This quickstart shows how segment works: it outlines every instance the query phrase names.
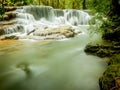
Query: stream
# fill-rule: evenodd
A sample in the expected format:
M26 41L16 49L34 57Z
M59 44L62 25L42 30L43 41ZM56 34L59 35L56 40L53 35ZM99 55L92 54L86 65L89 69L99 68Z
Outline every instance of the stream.
M60 23L68 25L68 24L72 26L74 28L79 28L83 32L73 37L74 38L55 40L46 40L38 39L40 40L28 39L12 40L8 40L0 41L0 90L100 90L99 85L99 78L103 73L105 71L107 64L102 60L104 59L95 56L89 55L87 55L84 51L85 46L90 42L102 42L99 35L93 34L95 35L91 36L88 31L89 26L90 27L86 21L84 22L77 22L78 25L76 27L72 22L74 20L76 20L71 16L68 18L72 17L72 18L67 21L62 19L63 23L60 18L60 20L56 19L60 22L56 24L52 24L56 22L52 22L49 25L47 21L47 27L49 28L58 26ZM37 19L42 17L43 16L35 16L34 12L32 12L34 17ZM30 30L27 25L28 28L24 27L23 27L25 32L26 34L26 30ZM10 34L8 33L9 29L7 29L6 34ZM41 9L40 8L41 12L46 11L42 9ZM34 11L33 8L28 10L28 11L32 10ZM24 24L18 23L22 26ZM45 17L49 19L47 15ZM61 15L60 13L59 11L59 15ZM41 19L43 22L43 18ZM72 20L71 22L69 20ZM58 17L61 18L63 17Z

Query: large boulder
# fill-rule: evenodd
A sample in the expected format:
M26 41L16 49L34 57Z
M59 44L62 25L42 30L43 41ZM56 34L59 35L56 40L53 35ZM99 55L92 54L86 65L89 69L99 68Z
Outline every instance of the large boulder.
M99 80L100 90L120 90L120 54L116 55L115 55L109 59L108 64L107 70L106 70L100 78Z
M107 70L105 71L102 77L101 76L99 80L100 90L120 90L120 87L116 87L116 82L117 84L116 79L116 78L120 77L120 64L116 64L108 66ZM120 86L120 83L119 84Z
M57 38L62 39L66 37L67 38L74 37L75 34L73 28L70 26L61 26L63 27L51 28L47 28L43 30L41 30L37 29L30 32L28 32L28 34L29 36L32 32L34 36L38 36L45 37L47 39L48 37L51 38L57 39L55 38L59 39Z
M116 46L112 45L106 45L92 44L91 43L87 45L84 50L87 54L91 54L101 57L110 57L114 55L115 54L119 54L120 52L120 46L114 45Z

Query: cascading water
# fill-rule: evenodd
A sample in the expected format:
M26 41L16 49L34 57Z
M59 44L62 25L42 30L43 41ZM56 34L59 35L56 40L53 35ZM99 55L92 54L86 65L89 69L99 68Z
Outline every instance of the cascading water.
M0 90L99 90L99 86L98 82L99 78L102 74L106 67L106 63L100 58L95 56L87 55L84 52L84 48L88 43L93 41L100 42L99 34L92 36L91 37L88 33L89 24L88 23L90 18L91 18L86 12L78 10L69 10L53 9L52 7L46 6L48 7L42 6L43 7L35 6L25 6L18 8L15 12L17 13L16 24L10 27L5 29L6 34L15 34L22 35L21 39L22 38L24 38L28 40L17 40L19 41L13 40L14 41L10 40L1 41L0 39ZM52 38L57 37L58 39L65 38L63 35L67 32L66 36L73 33L73 30L75 34L76 33L80 31L81 33L77 36L68 40L57 41L45 40L40 40L42 39ZM27 39L39 39L39 40L30 40ZM65 30L70 30L68 31ZM36 36L34 37L31 36Z
M25 35L33 30L38 30L44 33L44 32L46 28L50 30L55 29L53 28L58 28L59 30L59 27L67 26L71 26L72 29L75 30L77 29L74 29L74 26L83 25L88 25L88 23L91 17L85 12L84 11L76 10L69 10L53 9L52 7L48 6L23 6L25 7L18 8L15 12L17 13L17 17L16 19L17 23L13 26L9 28L6 28L5 30L5 34L9 34L13 33L20 32L24 33ZM22 28L22 30L18 30L20 29ZM35 35L37 34L32 34Z

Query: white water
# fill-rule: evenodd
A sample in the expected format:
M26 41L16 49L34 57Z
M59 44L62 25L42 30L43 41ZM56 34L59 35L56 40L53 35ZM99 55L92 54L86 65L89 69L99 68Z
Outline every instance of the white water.
M51 29L64 26L71 26L71 27L75 26L84 25L88 25L88 23L91 17L85 12L84 11L76 10L69 10L53 9L52 7L46 6L25 6L23 7L19 8L16 10L17 16L16 22L17 20L17 22L18 23L13 26L9 28L8 27L5 31L5 34L10 34L14 33L19 32L21 36L21 33L27 35L25 34L35 29L37 29L43 31L47 28L47 29Z
M59 26L68 25L72 26L75 30L81 30L82 32L81 34L69 40L57 41L53 41L49 43L46 41L41 42L39 41L32 42L28 40L24 41L4 41L0 42L0 90L99 90L99 87L98 80L104 71L106 67L106 63L100 58L95 56L90 55L86 55L84 52L84 48L87 43L94 41L99 42L100 40L99 35L93 36L89 35L87 30L89 26L88 23L90 16L86 13L82 11L76 10L54 10L53 8L49 7L41 7L36 6L32 7L24 7L17 10L18 14L18 18L17 19L18 23L14 26L6 30L6 34L18 32L21 34L26 35L26 33L34 29L35 28L39 28L39 29L44 31L46 27L49 28L55 28Z

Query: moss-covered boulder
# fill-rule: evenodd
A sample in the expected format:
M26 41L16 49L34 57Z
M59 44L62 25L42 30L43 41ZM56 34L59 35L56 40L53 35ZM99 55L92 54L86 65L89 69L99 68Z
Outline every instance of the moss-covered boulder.
M99 80L100 90L120 90L120 54L116 54L118 55L113 55L115 56L111 57L108 63L108 67L106 71L103 73L103 77L102 75Z
M110 59L108 63L108 65L120 64L120 54L117 54L115 55L111 58Z
M119 77L120 77L120 64L116 64L108 66L107 70L105 71L102 77L101 76L99 80L100 90L120 90L118 89L111 89L114 88L118 88L120 87L116 87L116 78Z
M120 46L118 45L113 46L115 45L106 45L92 44L91 43L87 45L84 50L87 54L91 54L101 57L110 57L116 54L119 54L120 52Z

